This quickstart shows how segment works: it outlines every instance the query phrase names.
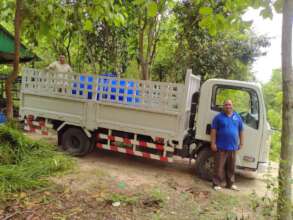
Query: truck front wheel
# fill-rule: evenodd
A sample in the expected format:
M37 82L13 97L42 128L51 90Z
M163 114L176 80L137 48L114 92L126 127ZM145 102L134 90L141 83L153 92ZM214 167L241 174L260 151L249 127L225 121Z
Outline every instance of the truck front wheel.
M214 159L212 151L207 147L205 147L198 153L195 165L195 169L196 175L203 179L211 181L212 179L214 167Z
M91 142L90 138L88 138L84 132L84 131L79 128L75 127L70 127L66 129L61 138L61 143L63 150L74 156L83 156L87 154L91 149Z

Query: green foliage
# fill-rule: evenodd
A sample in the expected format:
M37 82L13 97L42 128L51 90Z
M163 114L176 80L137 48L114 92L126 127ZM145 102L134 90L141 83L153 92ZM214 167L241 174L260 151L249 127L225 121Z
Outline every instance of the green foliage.
M250 203L250 207L255 214L255 215L259 214L261 216L265 219L277 219L276 207L278 196L278 192L279 190L277 184L277 178L272 176L270 173L272 168L269 165L268 172L264 177L264 180L266 184L266 188L265 193L262 197L258 196L255 191L250 194L249 197Z
M163 205L166 199L166 195L163 191L158 188L154 188L151 192L150 190L150 198L151 200L156 202L157 203L161 206Z
M272 135L271 143L270 158L270 159L274 161L278 161L280 157L281 147L281 132L279 131L274 131Z
M241 17L244 12L250 7L257 8L261 8L260 15L266 18L272 18L273 14L272 11L274 7L278 12L280 9L280 2L283 0L274 1L274 3L271 1L255 0L241 1L229 0L225 1L201 0L196 0L196 4L200 6L199 10L202 17L200 22L200 26L208 31L210 35L214 36L220 32L224 30L231 32L234 32L247 25L242 21Z
M129 61L128 65L127 70L122 76L126 78L137 79L139 79L139 75L140 77L138 70L138 65L136 61L134 60L130 60L132 61Z
M150 2L147 7L148 9L148 16L151 17L155 17L157 13L158 9L157 3L153 2Z
M223 7L217 4L213 4L208 7L204 7L200 4L192 3L188 1L177 3L173 14L162 26L162 31L159 44L155 61L153 67L153 78L162 80L183 81L185 77L186 68L192 68L194 74L202 76L203 80L216 77L223 78L246 80L253 80L253 75L249 69L256 57L263 55L260 49L269 45L268 40L262 36L258 37L249 31L249 28L244 21L242 26L232 32L228 30L217 31L217 35L212 35L201 27L202 18L201 14L208 14L212 11L224 11ZM222 15L216 15L223 18ZM177 33L175 36L173 33Z
M107 202L111 203L120 202L128 205L132 205L136 204L139 200L139 196L137 195L127 195L120 193L112 193L108 195L105 199Z
M34 146L32 145L28 147L27 139L18 131L17 130L7 126L0 126L0 141L1 145L0 154L0 163L1 165L6 164L16 164L23 160L23 158L30 150L34 148Z
M68 157L56 151L54 147L40 141L32 141L26 137L19 131L16 129L6 125L1 125L0 128L0 195L3 200L8 193L12 193L24 190L34 189L48 184L48 180L45 178L57 172L65 171L73 166L73 161Z
M275 161L279 159L280 152L281 146L281 139L282 117L282 98L283 94L282 89L282 75L280 70L274 70L272 76L271 80L263 86L264 97L266 105L267 113L268 120L270 124L274 131L272 137L271 145L270 158Z
M209 15L213 13L213 9L209 7L201 7L199 10L200 15Z
M142 64L146 63L152 79L157 80L182 82L184 79L187 68L192 68L194 73L202 76L203 80L214 77L247 80L253 80L250 68L255 58L262 55L260 48L268 46L268 40L264 37L258 37L250 32L250 23L241 20L241 16L249 6L264 8L263 15L268 14L272 4L265 1L205 1L201 0L191 1L179 1L169 0L157 1L149 0L123 1L58 1L54 0L44 1L37 1L29 0L24 1L22 31L22 40L31 49L42 58L42 62L36 63L36 67L42 68L54 60L62 53L66 55L68 61L76 72L94 73L117 72L122 76L129 75L139 79ZM14 0L8 0L0 5L1 15L0 13L1 23L13 32ZM139 33L143 33L143 52L140 54Z
M36 64L43 67L53 61L61 54L65 54L69 63L79 72L84 72L91 68L91 72L97 72L94 62L100 62L94 55L99 48L96 49L92 42L102 39L97 33L99 29L105 25L116 27L124 24L127 14L121 1L106 1L108 0L90 2L88 1L58 1L54 0L44 1L37 1L30 0L24 1L22 23L22 41L31 49L43 59L43 62ZM0 16L1 22L5 27L11 27L14 14L14 0L8 0L0 4L0 8L1 12ZM90 34L96 34L95 40L89 41L88 40ZM106 45L108 39L107 35L103 40L104 45L108 49ZM98 54L100 57L104 55L106 51L103 51ZM13 28L8 30L12 32ZM114 54L118 57L120 54ZM5 10L5 14L1 13Z
M216 105L218 106L222 106L225 100L229 99L232 100L233 105L236 112L240 113L241 112L249 112L251 111L250 102L250 96L248 92L235 89L229 89L225 88L225 89L220 90L217 92L216 101Z

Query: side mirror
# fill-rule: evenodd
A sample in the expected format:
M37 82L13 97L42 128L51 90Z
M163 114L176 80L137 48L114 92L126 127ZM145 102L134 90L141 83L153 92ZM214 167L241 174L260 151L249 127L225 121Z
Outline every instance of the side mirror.
M215 105L214 107L214 111L215 110L219 112L222 112L223 110L223 105Z
M271 128L272 132L278 132L276 131L281 132L281 130L277 128L271 127L270 130Z

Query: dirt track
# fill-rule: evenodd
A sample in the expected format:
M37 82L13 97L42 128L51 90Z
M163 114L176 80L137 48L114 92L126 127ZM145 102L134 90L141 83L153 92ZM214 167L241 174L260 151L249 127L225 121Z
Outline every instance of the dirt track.
M137 186L144 184L155 186L160 182L161 183L172 182L182 188L187 188L191 187L195 184L204 189L208 189L212 186L209 182L201 180L194 175L194 160L189 165L189 160L175 157L173 163L168 163L142 158L104 150L96 149L95 151L85 157L77 158L79 169L83 172L93 171L97 168L104 171L118 180L126 182L130 186ZM266 174L256 174L243 172L236 176L236 182L241 190L240 194L248 194L254 191L261 196L265 195L266 189L266 184L265 180ZM277 166L275 162L271 164L270 174L273 178L277 178ZM56 144L56 136L52 136L46 139L51 143ZM231 190L223 190L227 193L231 193ZM87 185L88 182L82 183ZM90 177L86 179L91 179Z
M249 195L254 191L261 197L266 193L266 184L260 175L255 179L247 178L237 175L236 181L241 191L237 192L226 189L221 192L216 192L211 188L211 184L194 176L194 160L190 165L188 160L183 160L175 157L174 163L167 163L96 149L93 153L81 158L76 158L76 168L69 173L51 178L53 185L39 192L29 192L20 198L7 205L2 215L6 217L14 214L13 219L112 219L122 220L127 219L175 219L236 219L271 219L267 217L263 218L251 209L251 203ZM45 138L51 144L56 144L56 135ZM28 135L35 140L43 137L36 135Z

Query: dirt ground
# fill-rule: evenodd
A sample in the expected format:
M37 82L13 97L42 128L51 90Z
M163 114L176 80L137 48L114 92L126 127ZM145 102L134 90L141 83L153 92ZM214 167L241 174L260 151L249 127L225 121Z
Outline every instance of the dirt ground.
M0 219L108 219L124 219L171 219L261 219L262 217L257 210L258 204L255 198L257 194L260 198L265 195L267 183L262 175L254 175L255 179L248 175L237 175L236 181L241 191L237 192L225 189L221 192L216 192L211 189L211 184L194 176L194 160L190 165L188 160L177 159L171 164L97 149L93 153L81 158L76 158L77 164L73 171L51 178L52 184L46 188L29 192L25 192L18 194L4 205L0 206ZM46 139L51 143L56 144L56 136L51 136ZM272 175L276 177L277 169L273 163ZM32 138L37 139L41 137L33 135ZM269 219L269 217L262 218Z

